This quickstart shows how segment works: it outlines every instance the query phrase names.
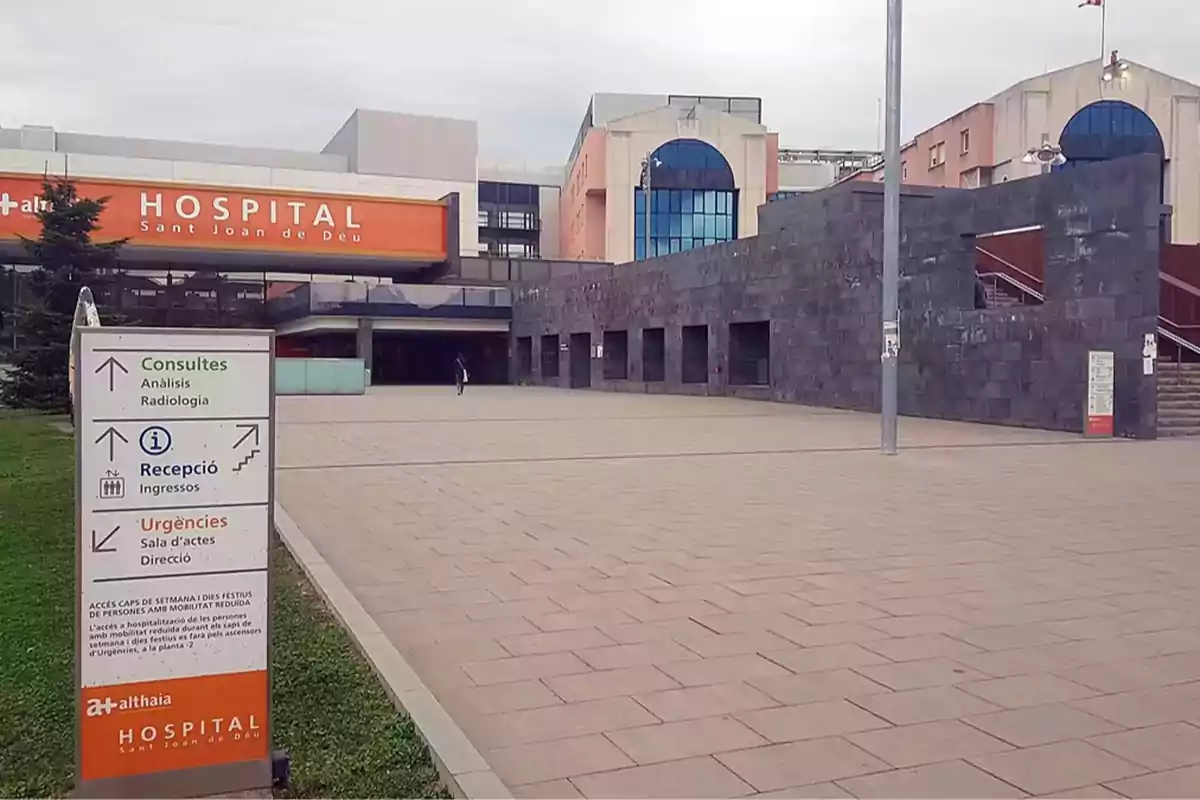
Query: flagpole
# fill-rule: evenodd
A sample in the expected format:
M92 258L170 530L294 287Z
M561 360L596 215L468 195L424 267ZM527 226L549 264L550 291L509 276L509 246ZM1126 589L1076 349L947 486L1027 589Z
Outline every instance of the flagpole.
M1106 16L1108 4L1108 0L1100 0L1101 14L1102 19L1101 28L1101 67L1103 68L1107 55L1106 38Z

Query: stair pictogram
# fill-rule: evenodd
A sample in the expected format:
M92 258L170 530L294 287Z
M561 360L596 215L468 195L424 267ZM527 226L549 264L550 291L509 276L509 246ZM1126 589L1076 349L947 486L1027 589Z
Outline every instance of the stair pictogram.
M247 464L251 462L260 451L258 448L254 448L235 466L233 468L233 472L237 473L241 471Z

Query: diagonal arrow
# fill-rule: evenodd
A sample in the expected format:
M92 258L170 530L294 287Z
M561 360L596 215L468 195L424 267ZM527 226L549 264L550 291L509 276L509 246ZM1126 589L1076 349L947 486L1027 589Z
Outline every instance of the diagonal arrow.
M116 546L106 547L104 546L112 539L115 534L119 530L120 526L118 525L111 530L109 534L97 542L97 535L95 529L92 530L92 553L109 553L116 552Z
M94 374L100 374L104 369L108 368L109 386L110 393L115 389L115 374L118 369L125 374L129 374L127 369L114 357L110 356L95 369Z
M236 449L240 446L253 434L254 439L254 446L260 445L260 425L257 423L247 423L245 424L237 424L236 427L240 430L245 430L245 432L237 441L231 449Z
M110 425L94 442L99 445L104 439L108 438L109 454L109 461L112 462L114 458L115 439L120 439L123 443L128 443L128 439Z

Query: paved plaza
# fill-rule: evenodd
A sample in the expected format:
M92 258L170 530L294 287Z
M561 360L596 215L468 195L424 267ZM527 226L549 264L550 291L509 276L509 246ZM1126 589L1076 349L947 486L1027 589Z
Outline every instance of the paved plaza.
M364 397L279 399L277 499L511 791L518 797L1196 797L1200 785L1200 441L1088 442L1071 435L922 420L902 420L900 457L879 456L876 416L737 400L504 387L470 387L462 398L445 389L376 389Z

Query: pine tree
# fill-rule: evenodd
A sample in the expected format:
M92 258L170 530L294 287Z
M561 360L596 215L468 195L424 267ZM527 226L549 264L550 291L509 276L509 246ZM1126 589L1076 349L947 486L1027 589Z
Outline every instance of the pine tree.
M14 359L14 368L0 385L0 406L58 411L69 411L68 362L72 324L79 290L101 271L116 268L118 252L127 240L98 243L92 242L92 235L101 228L97 223L109 198L89 199L79 197L74 183L68 178L47 178L44 182L37 216L42 226L40 236L33 240L22 237L23 246L38 268L29 275L29 286L32 302L17 310L16 329L23 341Z

